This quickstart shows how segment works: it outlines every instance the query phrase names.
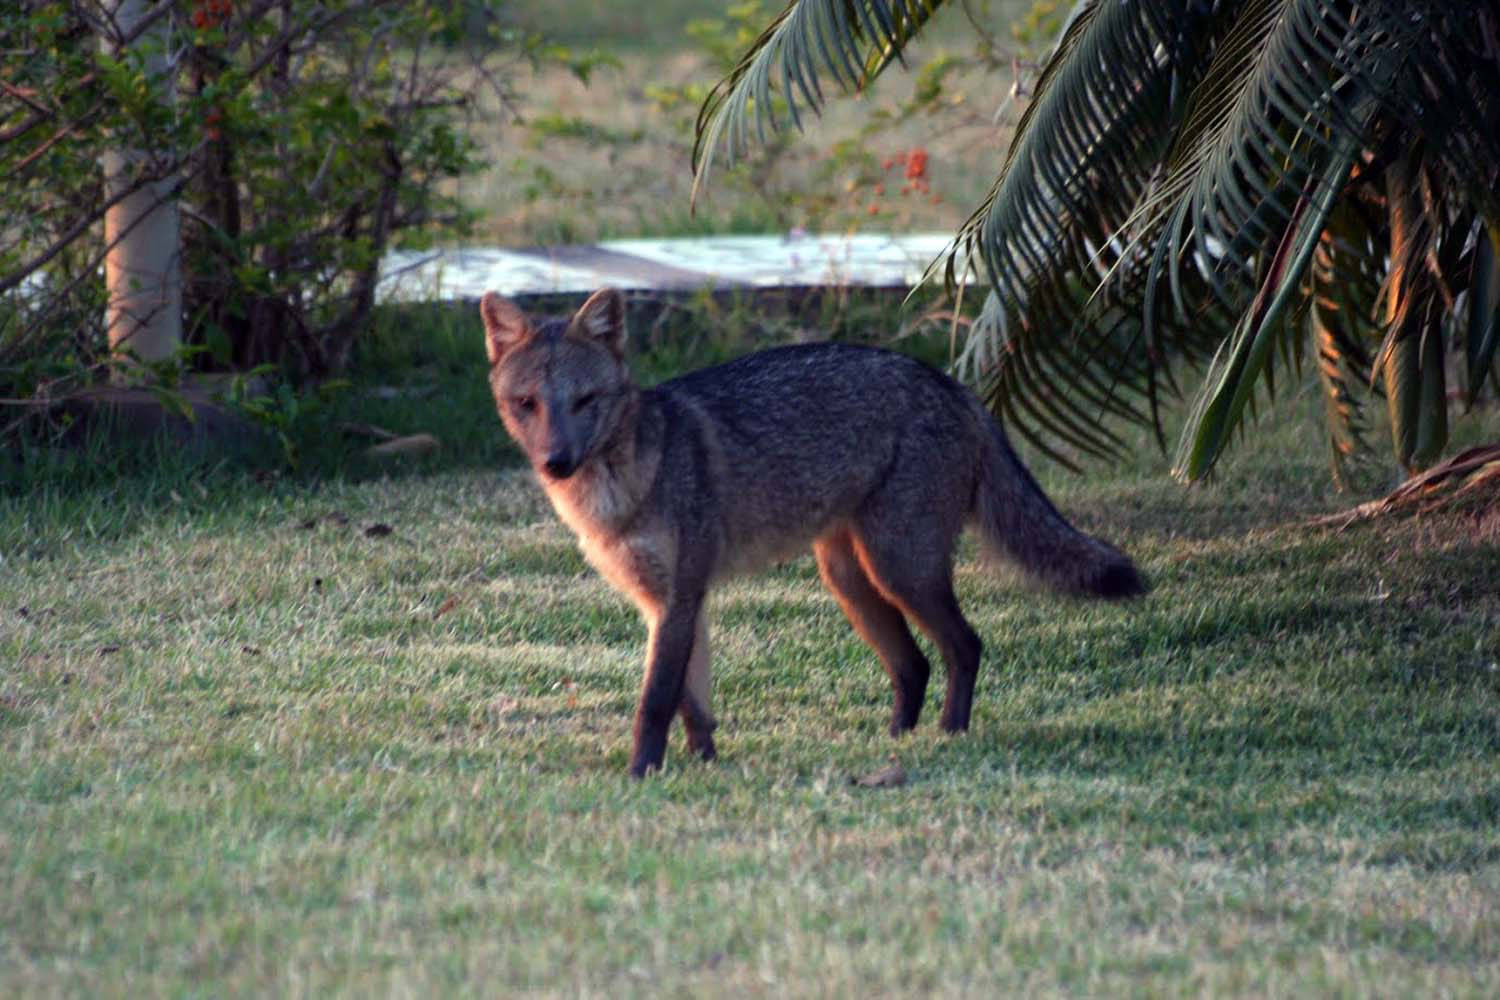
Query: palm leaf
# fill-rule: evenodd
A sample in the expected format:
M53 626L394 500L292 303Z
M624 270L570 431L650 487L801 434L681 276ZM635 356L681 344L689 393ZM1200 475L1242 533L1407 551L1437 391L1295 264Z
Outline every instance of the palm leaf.
M1008 307L1005 352L988 351L1014 370L990 377L994 397L1017 395L996 408L1024 421L1040 415L1036 393L1064 391L1079 404L1071 416L1099 421L1111 414L1070 379L1038 383L1026 373L1080 370L1057 362L1060 355L1082 356L1121 379L1144 384L1144 402L1128 415L1159 427L1158 388L1171 390L1169 360L1216 361L1179 450L1178 470L1192 478L1207 472L1245 415L1257 382L1273 387L1277 360L1296 365L1306 345L1298 318L1308 266L1378 112L1397 99L1386 97L1407 58L1412 32L1358 4L1325 0L1248 0L1239 4L1088 4L1070 43L1045 76L1054 87L1038 94L993 194L958 235L954 257L977 258ZM1122 311L1140 318L1115 324L1106 338L1094 330L1101 317ZM1079 296L1079 274L1105 274L1088 295ZM1071 316L1070 327L1041 326L1042 317ZM1105 438L1084 432L1092 451L1108 448Z
M1488 374L1493 373L1497 350L1500 346L1500 226L1481 227L1476 231L1465 331L1466 384L1465 391L1467 405L1473 406Z
M1036 96L1023 117L1002 173L983 203L961 229L943 261L950 284L960 281L962 271L980 268L1004 307L1004 321L974 326L969 338L1003 336L1003 342L974 352L999 360L986 382L986 396L1020 434L1035 441L1045 427L1069 426L1069 442L1092 454L1118 451L1113 435L1105 432L1100 418L1113 415L1156 426L1161 356L1141 343L1139 316L1106 294L1085 318L1082 314L1101 278L1114 269L1139 268L1143 261L1125 254L1118 234L1153 181L1205 52L1216 43L1203 3L1180 1L1149 4L1087 3L1080 6L1036 84ZM1192 330L1177 330L1184 342L1192 342Z
M1434 462L1448 439L1443 324L1454 294L1445 277L1458 271L1458 257L1474 226L1469 218L1454 226L1433 195L1431 170L1419 144L1386 169L1391 248L1389 269L1383 289L1386 302L1387 333L1375 366L1384 386L1396 458L1412 473Z
M1315 190L1298 206L1283 233L1252 308L1246 312L1224 354L1224 359L1210 379L1183 437L1174 472L1188 479L1200 478L1211 467L1237 427L1257 380L1267 372L1277 340L1298 332L1295 324L1284 320L1285 311L1301 287L1303 274L1312 260L1331 212L1358 152L1357 140L1350 137L1328 162Z
M1373 223L1347 199L1341 201L1326 225L1308 272L1308 328L1317 356L1316 372L1323 395L1332 473L1341 489L1351 486L1350 465L1356 457L1370 453L1356 387L1369 381L1363 375L1372 365L1365 345L1375 336L1375 306L1380 294L1380 277L1375 267Z
M1443 185L1493 224L1500 222L1500 119L1500 12L1493 3L1457 3L1447 0L1405 3L1394 0L1372 3L1360 4L1374 8L1383 25L1406 51L1411 64L1384 96L1387 109L1405 137L1423 139L1430 150L1438 151Z
M767 128L780 128L784 118L801 130L800 106L817 112L824 102L820 79L827 76L847 91L861 89L894 60L940 8L944 0L793 0L751 45L734 69L711 90L698 112L692 161L694 176L691 199L695 203L720 149L731 164L747 151L752 131L759 144L766 144Z

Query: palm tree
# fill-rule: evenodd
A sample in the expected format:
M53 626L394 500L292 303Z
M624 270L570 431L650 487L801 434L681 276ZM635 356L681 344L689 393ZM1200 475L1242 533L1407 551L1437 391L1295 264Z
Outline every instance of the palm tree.
M1324 395L1336 476L1362 443L1362 404L1383 395L1396 456L1410 474L1430 464L1446 445L1450 368L1457 372L1457 393L1471 406L1488 378L1496 381L1500 322L1500 3L1400 0L1080 0L1047 59L993 188L958 233L944 261L950 285L970 270L984 278L989 293L958 362L1010 426L1059 459L1058 441L1101 455L1119 449L1118 420L1150 425L1162 442L1162 403L1183 398L1177 376L1185 365L1207 370L1177 452L1176 471L1189 480L1206 474L1240 425L1258 384L1312 353ZM895 60L940 7L940 0L793 0L700 108L694 166L700 184L717 153L732 159L763 129L821 105L820 79L861 88Z

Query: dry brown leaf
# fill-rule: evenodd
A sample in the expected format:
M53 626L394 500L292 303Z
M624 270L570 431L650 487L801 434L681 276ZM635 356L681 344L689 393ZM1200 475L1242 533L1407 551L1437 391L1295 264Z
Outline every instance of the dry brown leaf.
M395 438L372 446L365 450L366 455L377 458L398 457L415 457L436 452L441 446L439 441L433 434L419 433Z
M852 783L861 787L873 788L894 787L904 785L908 779L907 771L894 759L890 765L865 775L857 777L851 779Z
M1332 526L1340 530L1360 521L1384 515L1408 512L1429 513L1455 504L1492 485L1500 475L1500 443L1469 449L1405 481L1385 497L1358 505L1349 510L1312 519L1309 523L1316 527Z

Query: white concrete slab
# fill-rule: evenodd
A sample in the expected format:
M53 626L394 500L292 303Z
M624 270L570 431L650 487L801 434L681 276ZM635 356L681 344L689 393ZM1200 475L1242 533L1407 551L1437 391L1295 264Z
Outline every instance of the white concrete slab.
M598 275L593 270L560 264L543 257L496 249L451 249L430 251L392 251L384 259L377 297L384 301L439 301L480 297L486 290L494 290L504 295L515 295L560 292L587 292L599 287Z
M908 287L918 282L927 266L948 246L952 234L885 235L881 234L817 235L794 233L783 236L727 236L649 240L613 240L590 246L525 249L460 249L425 252L394 251L386 257L379 294L382 301L414 301L474 298L491 289L507 295L587 292L604 285L633 289L693 290L699 288L865 286L874 287Z
M608 241L600 246L673 267L705 272L722 284L761 287L847 285L887 286L916 284L927 265L946 247L950 237L943 233L908 236L857 234L853 235L727 236L686 239Z

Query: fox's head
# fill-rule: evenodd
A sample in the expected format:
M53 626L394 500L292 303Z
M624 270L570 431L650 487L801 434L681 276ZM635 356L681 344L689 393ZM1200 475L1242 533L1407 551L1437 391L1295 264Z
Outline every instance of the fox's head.
M564 480L611 443L634 400L635 390L623 360L625 337L624 301L619 291L607 287L594 293L572 317L544 319L534 323L513 303L490 291L480 301L490 365L489 380L501 419L540 476L548 480Z

